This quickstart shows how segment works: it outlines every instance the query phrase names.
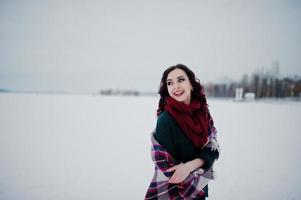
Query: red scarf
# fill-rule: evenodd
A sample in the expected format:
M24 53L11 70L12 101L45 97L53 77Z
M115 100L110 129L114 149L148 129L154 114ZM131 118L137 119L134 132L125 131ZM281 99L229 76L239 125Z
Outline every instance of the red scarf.
M165 110L175 119L177 123L187 136L192 142L196 147L201 148L205 146L207 144L208 140L208 113L201 110L202 106L200 101L196 100L194 100L188 105L182 102L179 102L174 99L170 97L165 98L166 105L165 103L164 110Z

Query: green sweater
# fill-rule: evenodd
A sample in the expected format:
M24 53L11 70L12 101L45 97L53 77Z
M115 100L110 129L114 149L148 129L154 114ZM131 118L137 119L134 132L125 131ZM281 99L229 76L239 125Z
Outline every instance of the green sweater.
M209 148L205 148L201 149L196 148L190 140L178 125L174 118L168 113L165 111L158 116L156 130L154 134L155 139L177 160L184 163L194 159L199 158L205 161L205 164L201 167L205 170L209 169L212 165L215 159L217 159L219 155L217 150L213 151Z

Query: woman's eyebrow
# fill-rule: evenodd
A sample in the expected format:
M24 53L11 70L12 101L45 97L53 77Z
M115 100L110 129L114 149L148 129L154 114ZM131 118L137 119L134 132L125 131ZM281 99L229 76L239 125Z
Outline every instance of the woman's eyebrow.
M180 76L178 77L177 78L177 79L184 78L184 76ZM172 79L168 79L165 81L172 81Z
M184 76L180 76L178 77L177 78L177 79L184 78Z

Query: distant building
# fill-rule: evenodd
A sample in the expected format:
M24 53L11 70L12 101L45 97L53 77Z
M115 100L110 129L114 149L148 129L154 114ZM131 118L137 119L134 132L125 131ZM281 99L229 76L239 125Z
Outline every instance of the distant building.
M244 96L245 100L255 100L255 93L251 92L247 93L246 92Z
M235 93L235 101L242 101L243 99L243 88L236 88Z

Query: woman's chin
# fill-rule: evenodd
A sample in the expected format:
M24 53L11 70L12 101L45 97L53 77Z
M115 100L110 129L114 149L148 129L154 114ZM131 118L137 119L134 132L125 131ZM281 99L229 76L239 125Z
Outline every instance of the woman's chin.
M181 97L173 97L176 101L180 102L184 102L185 100L185 98Z

